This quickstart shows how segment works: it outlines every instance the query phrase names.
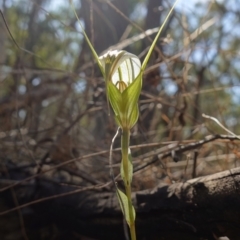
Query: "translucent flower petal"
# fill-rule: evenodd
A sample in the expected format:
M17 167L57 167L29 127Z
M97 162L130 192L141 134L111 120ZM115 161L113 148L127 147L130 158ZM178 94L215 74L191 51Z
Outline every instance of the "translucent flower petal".
M115 51L110 51L105 54L99 58L105 72L105 77L107 81L112 81L113 84L122 92L126 87L130 85L139 74L141 70L141 63L139 59L136 55L129 53L125 51L121 51L113 50Z
M132 55L131 57L127 56L123 56L121 60L123 60L120 65L119 65L114 69L115 71L113 72L112 79L111 79L113 83L114 84L116 85L118 81L124 81L124 82L127 86L130 85L139 74L141 69L141 65L140 61L136 56L131 54ZM129 58L126 58L127 57ZM124 58L126 59L123 59Z

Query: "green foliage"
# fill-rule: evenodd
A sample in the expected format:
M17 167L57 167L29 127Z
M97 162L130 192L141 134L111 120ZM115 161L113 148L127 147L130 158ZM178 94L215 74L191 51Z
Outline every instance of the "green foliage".
M120 205L122 211L124 216L125 216L126 222L127 222L129 226L131 223L130 211L132 211L134 214L134 221L136 216L135 210L132 204L130 202L130 206L129 203L128 198L122 191L117 188L117 195ZM129 209L130 207L131 209L131 210Z

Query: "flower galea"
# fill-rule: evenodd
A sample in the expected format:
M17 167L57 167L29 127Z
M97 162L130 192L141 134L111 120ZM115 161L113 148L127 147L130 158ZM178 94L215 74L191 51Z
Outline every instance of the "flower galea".
M142 74L141 63L139 59L136 55L129 53L125 51L121 51L113 50L115 51L110 51L100 57L99 58L101 65L106 84L107 96L112 107L115 115L116 120L118 124L121 128L125 128L130 129L134 126L138 118L138 101L140 93L142 86Z

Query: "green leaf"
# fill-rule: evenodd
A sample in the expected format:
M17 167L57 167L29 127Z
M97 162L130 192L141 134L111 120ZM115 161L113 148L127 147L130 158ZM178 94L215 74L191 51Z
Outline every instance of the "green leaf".
M136 123L138 119L139 115L138 103L137 102L131 113L129 117L129 125L131 129Z
M138 108L138 101L140 94L142 86L142 74L140 71L140 73L134 81L134 82L127 87L122 94L122 96L124 103L125 109L127 112L125 113L128 121L128 127L131 128L133 127L138 119L138 113L139 115Z
M108 83L107 81L107 92L108 98L110 102L114 112L116 118L119 124L121 124L122 118L122 95L113 83L109 81Z
M71 0L70 3L70 4L76 17L81 28L84 36L90 49L91 49L93 56L95 59L104 77L104 70L100 61L98 55L95 50L91 43L91 42L86 33L77 14L73 4Z
M150 49L149 49L147 54L143 62L142 67L142 71L144 71L146 67L151 54L154 48L161 33L165 25L174 9L178 1L179 0L176 0L169 12L160 28L154 40L151 45Z
M129 184L131 184L133 175L133 167L132 160L131 151L129 147L128 152L128 170ZM125 178L125 175L123 165L124 164L123 161L122 159L121 164L120 170L121 176L125 183L126 176Z
M127 223L128 223L129 226L131 224L130 217L129 206L129 202L127 197L122 191L117 188L117 195L120 205L122 211ZM136 215L135 210L132 204L131 205L131 206L133 214L133 219L134 217L133 221L135 221L135 219Z

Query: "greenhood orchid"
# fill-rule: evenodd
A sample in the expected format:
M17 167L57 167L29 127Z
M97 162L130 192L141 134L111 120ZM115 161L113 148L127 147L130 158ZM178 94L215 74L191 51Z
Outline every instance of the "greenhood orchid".
M100 57L99 57L91 43L79 19L71 1L70 2L76 17L83 31L83 34L102 73L105 79L106 85L107 97L113 109L117 123L123 129L131 129L137 121L139 113L137 103L140 93L142 85L142 74L146 67L151 54L165 25L178 1L176 0L166 17L155 38L152 43L141 66L140 61L137 56L134 55L125 51L118 51L116 50L107 52L107 53Z
M107 94L109 100L114 112L116 120L118 124L121 128L125 128L130 129L134 126L138 118L138 106L137 104L141 89L142 85L142 76L141 63L139 59L136 55L129 53L125 51L110 51L105 54L99 58L103 72L104 77L106 82Z
M131 197L131 184L133 172L133 168L131 154L129 147L130 143L130 129L136 124L139 115L138 102L142 86L142 74L146 67L151 54L156 44L162 30L164 26L175 6L178 0L177 0L166 17L155 38L142 64L137 56L128 52L122 50L120 51L117 50L109 51L105 54L99 57L84 30L74 8L73 9L76 17L79 21L81 27L85 38L100 69L105 80L106 86L107 99L110 103L114 112L115 118L117 123L122 130L121 145L122 154L121 169L121 174L125 187L125 193L118 189L113 176L113 181L115 185L117 194L122 211L129 226L131 236L131 240L136 240L135 223L135 212Z

